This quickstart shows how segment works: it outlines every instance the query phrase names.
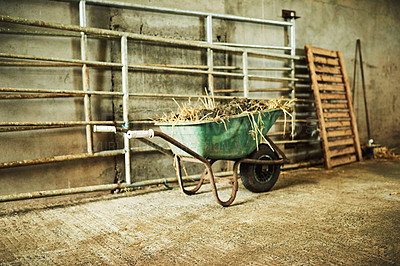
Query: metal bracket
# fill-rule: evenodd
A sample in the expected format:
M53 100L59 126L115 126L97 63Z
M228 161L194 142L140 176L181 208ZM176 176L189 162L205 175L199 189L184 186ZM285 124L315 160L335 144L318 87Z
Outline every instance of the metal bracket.
M301 17L297 16L296 15L296 11L292 10L287 10L283 9L282 12L282 17L286 19L297 19Z

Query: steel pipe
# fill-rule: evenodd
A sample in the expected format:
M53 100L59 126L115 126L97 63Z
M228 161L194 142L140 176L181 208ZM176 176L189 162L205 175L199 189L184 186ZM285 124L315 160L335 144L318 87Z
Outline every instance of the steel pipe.
M20 193L0 196L0 202L4 202L37 198L49 197L56 196L76 194L93 192L100 191L108 191L117 189L145 187L146 186L163 184L166 182L170 183L177 182L177 177L166 178L149 180L144 181L136 182L132 184L111 184L92 186L80 187L76 188L64 189L41 191L26 193ZM286 164L281 168L284 170L294 169L302 167L306 167L323 164L323 160L317 160L313 161L300 163ZM192 176L182 177L183 181L196 181L201 179L201 175L190 175ZM220 177L229 176L233 174L232 170L227 172L223 172L215 173L214 176Z
M234 43L218 42L213 43L217 45L218 45L234 47L249 48L263 49L280 50L291 50L291 47L279 46L274 46L260 45L244 44Z
M179 73L200 74L215 75L236 77L240 78L244 77L244 74L223 72L213 71L214 67L209 67L208 65L208 70L182 69L177 68L173 67L167 67L146 65L140 64L127 64L128 69L136 69L152 71L166 71ZM25 55L19 55L0 53L0 57L12 58L21 59L36 60L51 61L59 62L80 63L83 67L86 66L117 67L122 69L123 65L118 63L113 63L97 61L80 60L72 59L53 58L47 57L41 57ZM260 76L254 75L249 75L249 78L273 81L291 80L291 78L277 77ZM211 55L209 55L209 60L211 60ZM210 81L214 80L211 77Z
M136 182L131 184L124 183L110 184L91 186L63 189L52 190L40 191L25 193L20 193L0 196L0 202L4 202L37 198L51 197L56 196L76 194L93 192L102 191L111 191L117 189L134 188L163 184L166 182L170 183L173 182L177 182L177 177L170 177L168 178L155 179L149 180ZM183 180L188 181L195 181L200 179L201 175L190 175L192 176L183 177ZM232 170L225 172L220 172L215 174L215 176L220 177L229 176L233 174Z
M82 65L83 64L75 63L53 63L33 62L15 62L9 61L11 62L0 61L0 66L5 66L10 67L14 66L21 67L21 66L26 67L31 67L29 66L36 67L81 67Z
M87 94L94 95L117 96L123 96L123 92L112 92L94 91L90 91L70 90L66 90L46 89L39 89L19 88L0 88L0 92L11 92L32 93L54 93L61 94L78 95L82 96Z
M295 69L295 63L294 59L290 59L290 67L292 68L290 76L291 74L292 81L288 84L293 88L292 93L292 98L294 99L297 97L295 88L296 86L296 82L295 78L296 74ZM296 54L296 50L295 31L295 18L291 18L292 26L290 26L291 36L291 54L292 56ZM292 114L294 122L295 122L296 122L296 106L293 106L293 109ZM296 124L294 123L294 125L292 125L292 134L290 135L294 136L295 134Z
M51 157L35 159L25 160L13 161L0 163L0 169L7 168L11 168L21 166L25 166L42 164L49 163L60 162L74 160L90 158L94 158L105 157L115 156L124 154L124 150L116 150L112 151L107 151L99 152L91 154L84 153L80 154L68 155L64 155Z
M4 127L7 126L62 126L68 126L91 125L112 125L123 124L126 122L122 121L88 121L90 122L82 121L62 121L60 122L0 122L0 126ZM154 121L134 120L130 120L129 123L132 124L153 124L156 122ZM307 123L312 121L314 120L307 119L297 119L294 121L298 122ZM278 119L276 122L280 123L286 121ZM285 122L289 123L291 122L291 118L289 121L289 119ZM316 122L318 120L316 119L315 119Z
M236 73L220 72L212 70L215 68L211 67L206 67L209 69L207 70L202 70L186 69L182 69L170 67L151 66L139 65L134 65L130 64L131 65L128 65L129 69L136 69L152 71L164 71L180 73L197 74L205 74L210 76L214 75L225 76L239 77L243 77L243 74Z
M85 92L81 91L57 90L35 89L4 88L0 88L0 92L35 92L54 93L52 92L59 93L83 95L84 93L96 95L117 96L123 96L123 93L117 92L103 92L97 91ZM205 97L205 95L175 94L146 93L129 93L129 96L136 97L160 97L183 98L200 98ZM227 99L242 98L238 96L214 96L215 99L220 100ZM314 101L310 99L294 99L296 103L297 102L308 102L313 103ZM283 91L290 90L287 88L280 89L272 89L269 91ZM281 100L294 100L288 98L284 98ZM218 92L224 92L225 90L218 90ZM232 91L226 90L228 92L235 92L237 91ZM259 89L250 89L255 91ZM266 91L270 89L265 89ZM267 97L263 99L268 99ZM265 90L261 89L259 90ZM248 97L251 98L253 97Z
M55 37L64 37L69 38L74 37L79 38L82 36L78 33L57 33L53 32L41 31L33 30L35 31L22 30L18 30L6 28L0 28L0 34L7 34L26 35L46 36Z
M293 89L291 88L267 88L263 89L248 89L248 92L266 92L283 91L290 91ZM245 90L241 89L222 89L220 90L215 90L216 93L227 93L242 92Z
M22 66L45 67L81 67L84 63L55 63L33 62L11 62L13 61L8 62L0 61L0 66ZM134 69L140 69L141 67L146 70L146 67L156 67L167 68L168 71L170 68L179 69L208 69L208 66L204 65L182 65L160 64L129 64L128 67ZM248 67L249 71L255 70L256 71L290 71L292 68L281 67L283 68L265 67ZM239 66L214 66L213 68L216 70L242 70L243 68ZM103 67L120 68L123 66L117 63L115 66L109 66L97 65L92 61L94 63L89 65L92 67ZM207 74L210 72L197 72ZM98 61L102 64L103 62Z
M181 98L202 98L206 96L204 95L193 95L175 94L165 94L147 93L131 93L128 95L135 97L145 97L143 98L152 97L162 97ZM214 96L214 99L231 99L235 98L234 96ZM237 98L239 97L235 97Z
M87 4L114 7L119 7L146 11L172 14L192 16L198 16L203 17L212 16L219 19L223 19L237 21L256 23L263 24L268 24L280 26L291 26L290 22L282 21L277 21L255 18L244 17L240 16L212 13L186 10L176 9L161 7L148 6L142 5L123 2L110 1L104 0L86 0ZM54 1L71 2L76 2L80 0L56 0Z
M212 73L213 71L214 73L213 65L214 67L214 60L213 51L211 48L207 48L207 56L208 76L208 88L211 94L211 96L214 96L214 77ZM206 18L206 36L207 40L206 40L209 45L213 45L212 32L212 17L213 16L209 15Z
M121 37L121 61L123 66L122 69L122 84L123 98L122 107L124 124L125 128L128 128L129 122L129 116L128 118L129 110L129 95L128 72L128 45L127 36L125 35ZM130 147L129 138L127 134L122 135L124 139L125 161L125 182L129 184L131 183L131 160Z
M124 122L122 121L59 121L57 122L0 122L0 126L64 126L83 125L110 125L121 124Z
M243 76L243 95L246 99L249 95L249 83L248 66L248 55L247 51L244 51L242 55Z
M12 168L21 166L25 166L41 164L61 162L82 159L96 158L103 157L110 157L117 156L125 154L125 150L111 150L107 151L98 152L91 154L86 153L70 155L63 155L43 158L24 160L12 161L0 163L0 169L7 168ZM164 154L170 156L174 156L169 148L165 148L150 141L145 139L137 139L140 141L154 148L130 148L131 151L136 153L145 152L160 152Z
M89 72L87 64L83 64L82 69L82 81L83 91L88 92L90 88ZM88 124L86 127L86 134L87 150L88 154L93 154L93 133L92 126ZM84 109L85 121L88 122L91 120L91 99L89 94L84 94ZM85 33L81 31L80 49L81 47L81 60L86 61L88 60L87 51L87 37ZM86 27L86 7L85 0L81 0L79 3L79 21L81 27Z
M95 66L114 67L122 67L122 64L118 63L114 63L97 61L82 60L76 59L65 59L59 58L45 57L39 56L21 55L2 53L0 53L0 57L7 58L23 59L30 60L52 61L57 62L74 63L82 65L81 66L85 64L91 66Z
M23 131L32 130L51 129L68 128L73 127L80 126L78 125L58 125L54 126L23 126L5 127L7 128L0 127L0 132L6 132Z
M277 81L295 81L299 80L297 78L285 77L270 77L258 75L248 75L249 80L250 79L257 80Z
M55 94L47 93L45 94L12 94L0 95L0 99L30 99L45 98L49 98L68 97L79 97L82 95L66 94L57 93Z
M142 41L166 43L165 44L184 46L198 48L208 48L221 51L228 51L234 53L243 53L244 49L239 48L227 47L206 43L208 42L178 40L161 37L144 35L140 34L116 31L96 28L88 27L82 27L74 25L51 22L15 17L0 15L0 22L5 22L25 25L42 27L79 32L83 32L86 34L92 34L110 38L120 38L125 35L127 38ZM301 57L295 56L254 51L249 51L249 55L261 57L266 57L282 59L299 59Z

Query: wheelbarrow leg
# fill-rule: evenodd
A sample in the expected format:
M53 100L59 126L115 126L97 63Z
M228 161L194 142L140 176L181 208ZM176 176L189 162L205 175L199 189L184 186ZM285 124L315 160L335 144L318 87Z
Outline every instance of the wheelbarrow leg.
M208 174L209 174L210 182L212 186L213 193L216 200L221 206L226 207L230 205L234 200L236 196L238 189L238 170L240 163L239 161L236 161L233 168L233 177L234 177L232 190L230 198L226 201L223 201L219 198L214 176L211 168L211 164L207 164Z
M175 165L178 182L182 192L188 195L193 195L199 190L202 185L204 181L205 176L209 170L205 169L201 176L200 180L196 186L196 187L190 190L185 189L184 186L182 178L181 165L180 159L179 156L174 156L174 163Z

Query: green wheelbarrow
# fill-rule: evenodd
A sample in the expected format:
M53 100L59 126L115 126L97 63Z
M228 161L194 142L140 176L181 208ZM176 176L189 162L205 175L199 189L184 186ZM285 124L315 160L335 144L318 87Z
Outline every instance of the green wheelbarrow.
M173 157L175 165L178 182L182 192L188 195L193 195L199 190L207 177L209 178L216 201L224 207L228 206L234 201L238 188L238 180L240 175L243 185L249 190L257 193L269 191L277 181L280 173L280 167L284 164L289 162L285 155L266 134L282 113L281 109L273 109L253 114L241 114L220 122L156 123L163 132L150 130L144 131L133 131L121 128L115 128L119 131L125 132L129 138L136 138L164 153ZM229 160L234 161L233 172L233 182L232 191L229 199L225 201L221 200L218 194L212 167L217 160ZM196 162L204 165L205 169L197 185L193 189L187 190L182 181L181 161ZM158 136L168 142L172 152L166 150L146 139ZM111 131L97 127L96 132Z

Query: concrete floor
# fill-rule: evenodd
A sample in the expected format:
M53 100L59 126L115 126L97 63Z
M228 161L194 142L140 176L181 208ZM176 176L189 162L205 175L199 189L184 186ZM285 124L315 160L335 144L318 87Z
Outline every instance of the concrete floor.
M200 264L225 265L348 264L399 265L400 259L400 161L375 161L371 160L328 170L314 168L283 172L272 192L261 194L254 194L241 187L234 205L227 208L220 207L213 199L209 184L204 187L199 195L185 196L178 190L166 190L162 187L116 195L101 193L4 203L0 204L0 264L126 264L139 265ZM229 194L229 189L222 189L223 194ZM222 181L220 187L228 187Z

